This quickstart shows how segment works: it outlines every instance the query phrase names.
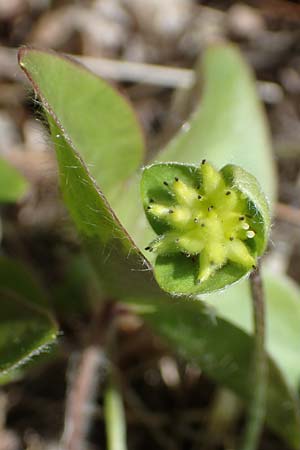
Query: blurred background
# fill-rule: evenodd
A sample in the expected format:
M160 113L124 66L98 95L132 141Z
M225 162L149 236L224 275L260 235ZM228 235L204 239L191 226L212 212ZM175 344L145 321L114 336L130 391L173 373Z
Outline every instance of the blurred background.
M299 198L299 150L300 134L299 111L300 79L300 3L295 1L267 0L243 2L225 1L165 0L100 0L94 1L0 0L0 152L15 160L37 184L51 182L49 154L45 155L48 145L39 122L32 118L33 105L24 84L24 78L16 64L15 49L25 44L52 49L77 56L98 74L110 79L130 97L137 111L146 136L149 150L154 152L180 126L187 111L181 110L178 104L178 91L186 89L193 81L192 69L206 46L214 42L227 39L237 43L256 73L258 92L267 110L274 146L274 155L278 162L280 177L280 201L296 206ZM21 211L21 220L47 222L55 219L55 211L47 208L40 213L32 215L30 209ZM279 209L279 216L289 214L295 219L292 211ZM143 66L152 63L161 67Z
M0 154L13 163L32 183L31 191L19 206L6 207L4 211L3 252L39 267L46 286L55 285L60 293L70 255L77 255L78 245L75 236L66 231L66 213L59 200L54 156L39 113L39 103L31 97L29 88L17 65L16 50L23 44L52 49L73 55L97 73L108 79L129 97L133 103L143 127L149 152L154 153L181 125L193 105L181 105L180 96L194 81L193 69L207 44L227 40L237 43L255 73L258 92L267 112L279 177L279 200L274 221L273 238L277 243L276 248L271 248L268 257L275 270L286 272L300 284L300 2L284 0L266 0L243 2L228 1L164 0L81 0L76 1L50 0L0 0ZM185 363L170 353L136 318L125 316L118 323L121 339L119 344L118 363L126 375L126 403L129 426L129 449L197 449L205 437L205 449L223 449L224 438L228 449L233 441L233 428L237 423L238 402L226 391L220 391L194 367ZM84 341L85 327L90 313L79 305L77 313L61 306L57 310L64 330L63 345L59 358L42 369L37 369L25 381L7 386L0 394L0 450L56 450L64 425L65 396L68 389L68 374L73 372L67 357L73 354L75 362L78 343ZM101 408L94 404L94 423L91 427L90 449L105 448ZM265 432L263 449L285 449L283 445L269 432ZM230 420L221 416L219 406L225 401ZM216 420L220 431L219 435L204 430L214 430ZM228 405L233 405L231 418Z

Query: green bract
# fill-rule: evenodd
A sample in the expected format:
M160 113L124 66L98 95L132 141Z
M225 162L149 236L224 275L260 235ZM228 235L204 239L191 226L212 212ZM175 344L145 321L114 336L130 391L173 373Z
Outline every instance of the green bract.
M155 164L144 169L142 180L142 193L145 212L152 228L159 236L144 249L156 255L155 272L157 280L163 289L174 294L188 293L193 294L209 292L219 290L243 277L256 266L257 258L262 254L266 247L270 223L269 218L268 204L255 178L238 166L228 165L218 171L204 159L200 167L175 163L167 163Z

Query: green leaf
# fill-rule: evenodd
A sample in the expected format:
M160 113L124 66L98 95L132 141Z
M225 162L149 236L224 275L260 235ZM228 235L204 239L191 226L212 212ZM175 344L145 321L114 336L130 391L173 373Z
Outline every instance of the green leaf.
M44 310L26 302L19 294L11 290L4 290L0 289L0 296L1 300L0 305L0 377L26 363L34 356L39 354L44 351L55 341L57 333L57 327L53 320Z
M19 296L26 299L26 301L33 304L47 309L49 305L45 294L35 279L34 276L27 267L25 267L20 263L2 255L0 258L0 289L15 292Z
M185 123L180 132L155 159L159 161L172 161L188 163L199 165L202 159L206 158L214 164L218 169L227 164L234 164L240 166L256 177L270 202L274 202L276 195L276 178L271 150L270 139L264 114L256 90L255 81L249 67L245 62L237 48L227 44L220 44L211 47L206 50L201 61L201 70L199 74L204 80L203 92L199 103L189 121Z
M0 158L0 203L17 202L26 192L28 188L28 183L18 171L13 167L4 159Z
M110 117L110 101L118 108L118 97L104 82L75 64L59 56L35 50L21 49L19 53L20 64L40 98L46 110L58 161L61 190L71 216L94 262L104 287L107 291L116 296L127 290L128 295L139 296L141 292L154 290L152 277L149 273L147 282L140 275L140 271L149 271L150 267L120 223L94 180L101 177L101 186L107 188L105 170L99 163L93 165L86 152L87 143L79 139L88 139L81 128L81 133L75 128L78 124L73 116L74 93L80 92L80 100L85 106L81 113L79 122L88 124L96 113L93 108L96 101L90 90L97 96L98 108L102 116L108 115L108 122L103 121L100 128L98 119L93 134L99 134L101 139L120 139L120 132L125 147L135 148L125 132L123 133L114 127L123 122L123 115L128 115L128 111L121 107L117 116ZM103 144L101 152L109 158L114 167L118 166L122 171L124 165L118 153L114 153ZM83 85L77 86L75 91L71 93L68 85L72 86L76 77L82 81ZM69 125L75 130L72 135L67 126L71 116L75 122ZM89 155L93 158L99 149L91 146ZM115 172L111 183L119 182ZM93 171L96 167L100 170L97 177ZM59 85L65 86L65 91L61 92ZM85 161L83 162L78 150L84 155ZM129 122L133 124L133 115ZM108 97L104 96L107 88ZM88 118L82 122L82 117Z
M29 373L34 373L32 372L46 369L47 372L47 367L51 362L56 361L60 356L57 340L53 340L47 344L47 343L39 348L38 351L34 351L27 357L18 363L12 368L0 373L0 386L10 383L19 381L25 378Z
M264 273L264 282L266 293L266 310L267 347L270 354L281 369L286 379L295 390L299 389L300 381L300 367L299 363L300 353L299 345L300 339L300 288L289 278L279 274L273 275L265 270ZM206 297L206 302L215 308L216 314L249 333L252 333L252 319L251 298L250 289L248 283L244 282L237 285L225 291L221 295L213 294Z
M58 332L57 326L48 311L45 295L31 273L19 263L1 255L0 260L0 383L8 382L19 376L23 371L23 366L28 365L31 360L41 353L48 350L49 346L54 343Z
M204 160L199 168L192 165L173 163L159 163L146 167L143 172L141 190L145 213L147 218L158 237L147 246L146 250L157 255L154 265L156 278L162 289L173 294L185 294L192 295L212 292L221 289L239 280L255 267L258 258L264 251L268 242L270 223L269 208L256 180L253 176L238 166L227 165L219 172L209 163Z
M65 138L71 141L75 147L79 149L94 179L100 183L107 197L111 201L120 191L128 177L133 174L140 165L143 157L144 145L143 137L135 115L129 103L107 83L99 78L77 63L70 59L54 53L25 48L22 48L19 53L19 63L31 81L34 88L43 102L45 109L55 115L56 120L64 131Z
M103 294L99 286L98 278L89 259L85 253L74 254L70 252L63 261L61 269L61 276L52 282L50 288L50 294L55 313L60 317L68 317L83 314L90 313L94 304L98 304L99 300L103 298Z
M118 220L104 196L95 183L78 153L64 140L62 133L49 115L48 117L55 146L59 169L60 187L67 207L81 237L94 263L103 288L111 295L118 296L126 290L136 296L143 291L152 290L152 281L149 275L147 284L140 274L141 270L150 270L149 265L135 245Z

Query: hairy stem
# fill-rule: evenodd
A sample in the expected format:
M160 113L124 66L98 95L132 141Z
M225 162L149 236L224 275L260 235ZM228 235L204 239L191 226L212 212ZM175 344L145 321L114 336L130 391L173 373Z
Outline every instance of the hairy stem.
M253 373L253 396L249 410L249 414L242 445L240 450L255 450L258 446L264 423L266 408L267 367L267 362L265 348L265 311L264 294L261 276L259 267L250 275L250 281L253 312L255 345L254 350Z

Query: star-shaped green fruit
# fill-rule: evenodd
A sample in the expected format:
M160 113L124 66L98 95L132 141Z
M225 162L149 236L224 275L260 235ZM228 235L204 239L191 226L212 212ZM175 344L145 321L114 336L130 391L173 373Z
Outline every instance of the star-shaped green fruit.
M218 171L209 163L203 160L199 168L192 166L173 163L155 164L144 169L142 183L142 193L146 215L153 229L159 235L145 248L156 256L155 267L156 278L165 290L174 293L197 293L214 291L234 282L255 268L257 259L265 249L269 227L269 217L268 206L255 178L237 166L229 165Z

